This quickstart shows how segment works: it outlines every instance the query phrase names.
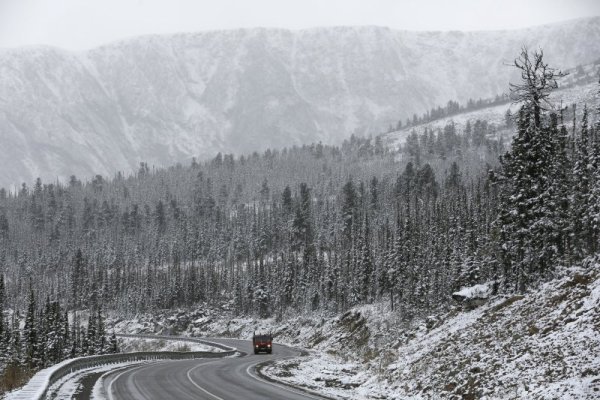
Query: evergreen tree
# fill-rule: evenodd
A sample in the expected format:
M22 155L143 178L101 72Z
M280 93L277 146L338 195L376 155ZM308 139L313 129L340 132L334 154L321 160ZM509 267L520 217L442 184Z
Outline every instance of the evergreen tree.
M372 283L373 285L375 267L372 255L370 240L371 240L369 226L369 220L366 214L362 230L362 234L359 241L359 251L360 251L357 275L359 277L360 293L360 297L363 302L369 302L373 299Z
M156 228L158 233L162 235L165 231L166 227L166 218L164 206L162 201L159 201L156 206L155 213Z
M462 179L458 164L454 161L451 165L449 174L447 178L445 183L446 187L452 191L457 191L461 187L462 183Z
M5 292L4 275L0 273L0 362L6 362L6 355L8 351L9 335L9 328L8 324L5 320L4 311L5 296Z
M0 273L0 341L5 331L5 329L9 329L4 325L4 312L5 292L4 275Z
M36 304L32 284L30 281L29 300L25 320L25 324L23 330L23 359L24 365L33 370L39 366L38 349L38 340L36 318Z
M556 87L556 79L563 75L548 67L543 61L543 54L536 52L531 59L528 52L525 48L519 59L515 60L515 66L520 69L523 83L511 86L514 97L522 104L519 112L518 131L513 141L511 151L501 159L501 211L496 225L500 233L500 252L503 261L506 283L523 292L532 279L534 275L544 274L556 257L556 249L548 244L547 240L555 228L552 224L552 218L555 214L551 200L552 162L557 151L555 138L556 130L542 123L551 90Z
M97 325L95 333L96 335L94 345L95 348L94 353L97 354L104 354L108 352L108 346L107 342L105 324L102 315L101 309L99 307L97 314L96 321Z
M352 179L349 179L342 189L342 203L341 214L343 225L343 235L347 243L351 242L357 211L357 193Z
M14 313L13 318L11 324L12 328L12 332L10 336L9 352L8 359L8 364L15 366L24 365L23 354L23 345L21 339L21 332L19 328L19 322Z
M97 321L97 315L95 311L91 311L88 320L88 324L86 338L84 347L85 355L95 355L97 350L96 345L98 341L97 328L98 328Z
M108 353L111 354L116 354L120 352L118 346L118 341L115 333L113 329L109 341Z
M584 107L580 132L575 143L575 162L573 168L573 183L574 183L572 200L573 220L573 226L572 231L576 233L575 237L577 241L574 245L580 257L587 253L586 249L592 249L594 237L593 230L593 222L587 218L587 211L590 206L589 202L591 194L591 182L593 178L593 173L592 169L593 165L592 154L590 154L590 138L588 126L588 114L587 107Z
M289 186L286 186L283 191L282 196L282 204L285 211L289 213L292 209L292 197L291 190Z
M588 207L584 214L584 219L586 220L589 231L589 249L592 254L597 252L600 247L600 79L599 77L597 97L596 122L593 131L591 149L589 170L591 179L590 184L590 189L587 201Z
M81 306L83 276L84 263L82 251L78 248L74 257L71 275L71 285L70 287L71 291L70 295L71 303L71 308L77 308Z

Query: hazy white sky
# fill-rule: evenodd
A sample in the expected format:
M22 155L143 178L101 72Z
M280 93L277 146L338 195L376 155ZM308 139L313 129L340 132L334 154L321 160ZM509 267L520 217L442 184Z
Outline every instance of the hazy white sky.
M0 0L0 48L36 44L47 44L72 49L84 49L123 38L148 33L166 33L263 26L294 29L338 25L376 25L409 30L464 30L511 29L582 17L600 15L600 0L246 0L10 0Z

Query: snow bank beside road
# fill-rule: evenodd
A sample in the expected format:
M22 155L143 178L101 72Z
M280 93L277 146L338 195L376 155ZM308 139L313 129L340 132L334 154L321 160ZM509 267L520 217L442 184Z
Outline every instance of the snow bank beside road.
M48 393L52 393L52 400L71 400L75 395L81 391L81 380L90 374L106 372L121 369L133 365L140 364L140 362L126 362L122 363L96 367L74 372L60 379L49 388Z
M159 351L165 351L184 352L188 351L201 352L219 352L223 350L201 343L173 339L167 340L162 338L158 339L118 337L119 348L120 348L122 352Z

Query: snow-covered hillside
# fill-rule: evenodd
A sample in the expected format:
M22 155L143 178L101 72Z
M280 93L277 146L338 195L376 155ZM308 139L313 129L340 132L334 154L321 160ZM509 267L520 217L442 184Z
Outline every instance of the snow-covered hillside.
M399 312L391 312L387 305L379 304L358 307L338 316L317 315L291 316L283 321L229 318L222 310L199 310L187 313L177 312L170 316L150 316L131 321L120 321L115 329L132 333L168 333L199 336L208 335L229 336L250 339L253 331L273 331L277 342L309 348L309 356L272 364L262 371L274 379L301 386L342 399L591 399L600 397L600 263L591 257L578 266L562 269L555 279L523 295L493 295L486 304L474 309L457 304L447 313L416 320L407 325Z
M292 31L277 29L252 29L141 37L77 53L46 47L36 47L0 50L0 151L3 155L0 165L0 186L32 182L38 175L46 182L73 174L86 179L96 174L111 175L120 170L128 173L136 169L140 161L163 166L189 161L192 156L209 157L219 151L239 153L317 141L335 142L354 133L377 133L393 122L454 99L464 103L469 98L489 97L505 91L514 71L506 64L516 57L522 45L542 47L550 64L564 68L595 61L600 53L600 17L512 31L478 32L409 32L377 27L340 27Z
M600 395L600 281L597 262L588 260L578 267L564 270L562 276L527 294L491 298L488 304L474 310L458 308L445 315L429 317L407 329L394 323L394 315L369 307L357 309L321 326L314 324L312 335L308 336L317 352L306 361L294 360L280 363L266 371L275 378L325 391L342 398L355 399L441 399L598 399Z
M389 147L395 149L403 145L409 135L413 132L420 136L426 131L436 131L442 129L448 124L453 123L459 132L463 132L467 122L474 124L476 120L485 121L494 127L498 136L510 137L514 132L514 128L507 129L505 116L508 109L514 117L518 111L518 104L504 103L466 112L420 124L406 127L382 135L383 141ZM598 95L599 87L597 81L581 85L569 86L551 93L551 101L556 107L556 112L561 107L568 107L565 112L565 117L568 121L572 121L572 103L580 107L575 111L579 117L583 110L582 105L587 105L590 110L594 110L600 99ZM598 65L591 65L586 67L594 70L596 78L600 69ZM597 117L591 116L592 121Z

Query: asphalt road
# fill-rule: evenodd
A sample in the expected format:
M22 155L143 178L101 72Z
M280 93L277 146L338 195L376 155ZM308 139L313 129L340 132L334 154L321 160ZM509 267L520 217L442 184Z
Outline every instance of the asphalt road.
M253 355L251 340L221 339L210 339L211 341L235 347L240 351L248 353L248 356L226 358L166 361L136 366L107 375L102 383L109 400L184 400L188 399L201 400L301 400L322 398L285 386L266 381L256 375L255 367L258 363L300 355L297 350L285 346L274 344L272 355Z

